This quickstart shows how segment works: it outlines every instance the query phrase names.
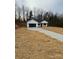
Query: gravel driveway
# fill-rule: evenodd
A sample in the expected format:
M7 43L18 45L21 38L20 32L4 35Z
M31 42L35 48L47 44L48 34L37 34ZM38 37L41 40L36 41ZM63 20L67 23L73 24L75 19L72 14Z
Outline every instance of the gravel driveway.
M55 38L61 41L63 41L63 35L61 35L61 34L50 31L40 28L28 28L28 30L32 30L37 31L43 33L48 36L52 38Z

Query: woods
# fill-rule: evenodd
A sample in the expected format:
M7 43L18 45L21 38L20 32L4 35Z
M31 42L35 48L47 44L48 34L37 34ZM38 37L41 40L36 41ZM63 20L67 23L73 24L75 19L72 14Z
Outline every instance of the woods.
M54 13L50 11L46 11L41 9L34 8L32 11L30 8L24 6L24 5L21 7L16 4L15 11L15 24L19 25L20 26L26 26L26 24L27 20L34 19L40 21L40 20L44 20L48 21L48 26L59 27L63 27L63 15L53 14Z

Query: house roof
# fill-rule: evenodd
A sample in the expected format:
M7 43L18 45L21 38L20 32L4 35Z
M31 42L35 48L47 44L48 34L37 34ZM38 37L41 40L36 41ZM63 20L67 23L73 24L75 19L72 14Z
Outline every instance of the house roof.
M48 23L48 21L42 19L38 19L32 18L33 19L28 19L27 22L34 21L40 23Z
M27 23L37 23L39 22L33 19L32 20L28 20Z
M49 23L45 20L44 20L42 21L40 22L42 23Z

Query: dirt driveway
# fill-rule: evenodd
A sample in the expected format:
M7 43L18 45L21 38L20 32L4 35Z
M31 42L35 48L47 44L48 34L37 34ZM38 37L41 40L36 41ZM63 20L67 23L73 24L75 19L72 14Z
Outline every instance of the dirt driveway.
M55 32L49 31L45 29L39 28L28 28L28 30L32 30L37 31L43 33L48 36L52 38L55 38L61 41L63 41L63 35Z

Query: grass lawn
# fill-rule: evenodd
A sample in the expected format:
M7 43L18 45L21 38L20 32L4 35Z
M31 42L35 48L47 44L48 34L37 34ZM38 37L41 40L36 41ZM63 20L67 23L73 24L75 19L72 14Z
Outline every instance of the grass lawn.
M16 41L15 45L15 49L16 59L63 59L63 42L59 41L55 39L53 39L41 33L34 31L30 31L25 28L21 27L23 28L20 28L16 29L16 34L15 32L16 36L15 43Z
M63 28L57 27L47 27L43 28L46 29L50 31L57 32L55 33L63 34Z

